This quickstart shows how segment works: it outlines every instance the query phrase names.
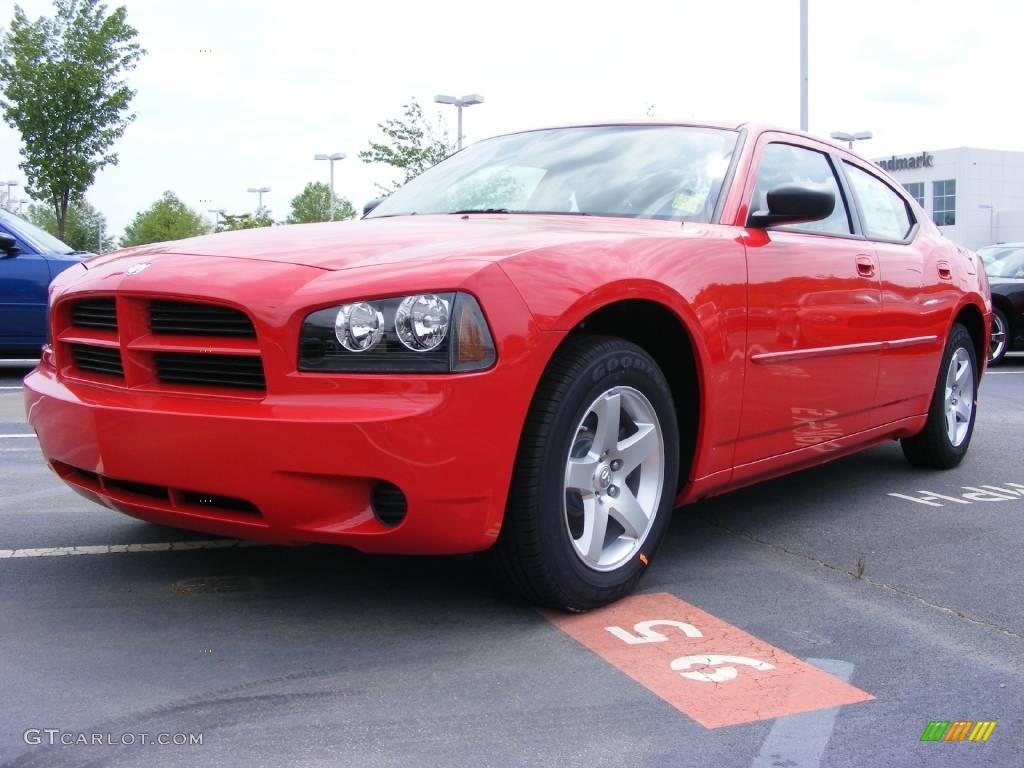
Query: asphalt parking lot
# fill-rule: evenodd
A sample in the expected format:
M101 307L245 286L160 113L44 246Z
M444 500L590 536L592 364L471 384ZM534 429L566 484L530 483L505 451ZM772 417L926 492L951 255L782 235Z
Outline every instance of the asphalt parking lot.
M1024 358L1017 355L985 377L972 449L961 467L943 474L913 470L895 442L828 465L695 505L677 513L667 540L641 585L641 600L592 621L617 625L635 618L704 622L781 665L783 657L820 669L862 694L856 703L814 706L795 694L730 725L728 699L714 700L707 691L729 689L730 681L711 683L631 660L660 646L665 660L684 654L688 635L661 627L668 642L628 644L606 654L593 651L542 613L497 595L476 558L374 558L331 548L248 547L136 521L92 504L65 488L44 465L24 418L19 369L0 370L0 701L0 764L7 766L237 765L258 766L756 766L1018 766L1024 761ZM920 741L930 721L996 721L988 741ZM141 744L141 734L202 734L202 744ZM104 743L60 745L61 735L104 734ZM678 615L642 614L655 603ZM45 729L59 729L52 746Z

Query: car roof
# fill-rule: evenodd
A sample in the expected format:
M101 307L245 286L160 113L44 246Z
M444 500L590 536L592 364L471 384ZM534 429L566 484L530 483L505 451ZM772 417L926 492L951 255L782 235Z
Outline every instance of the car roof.
M863 159L832 140L803 131L771 124L748 121L739 122L733 121L701 121L689 119L681 120L659 119L633 120L610 120L557 124L526 128L492 136L487 139L540 131L579 128L627 126L631 127L646 126L670 126L707 128L734 131L747 131L755 135L765 132L776 132L805 138L817 142L827 144L840 153Z

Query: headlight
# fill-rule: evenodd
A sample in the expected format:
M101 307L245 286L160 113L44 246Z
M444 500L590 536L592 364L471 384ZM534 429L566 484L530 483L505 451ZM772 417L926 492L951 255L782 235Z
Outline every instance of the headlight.
M477 301L465 292L412 295L354 302L319 310L308 315L303 322L299 348L299 370L310 372L424 373L442 373L483 370L494 364L496 353L491 335Z
M447 336L449 321L449 302L435 295L418 295L404 298L398 308L395 319L395 327L399 338L404 345L414 351L428 351L438 346Z
M338 310L335 320L335 334L338 341L344 348L352 352L362 352L370 350L376 346L383 334L384 327L382 314L371 305L363 302L343 306Z

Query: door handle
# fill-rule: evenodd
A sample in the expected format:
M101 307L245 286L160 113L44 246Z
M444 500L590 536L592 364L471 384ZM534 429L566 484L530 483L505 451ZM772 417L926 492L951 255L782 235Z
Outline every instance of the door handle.
M951 268L949 262L941 261L937 263L937 268L940 278L946 280L950 280L952 276Z
M858 255L856 258L857 270L859 275L863 277L873 277L875 274L876 268L874 259L872 257L865 255Z

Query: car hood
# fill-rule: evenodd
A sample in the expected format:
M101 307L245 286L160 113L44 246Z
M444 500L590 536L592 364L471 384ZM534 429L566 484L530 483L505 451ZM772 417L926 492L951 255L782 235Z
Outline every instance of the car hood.
M123 259L145 259L148 255L173 254L260 260L301 265L328 270L336 270L408 261L448 259L498 260L522 251L585 240L620 239L679 231L679 222L593 217L525 215L474 215L407 216L332 223L280 226L215 234L178 241L154 244L115 251L83 262L89 269Z

